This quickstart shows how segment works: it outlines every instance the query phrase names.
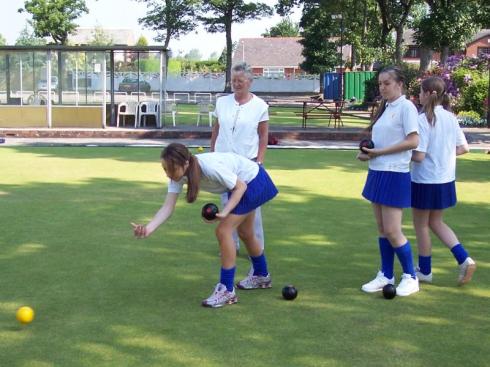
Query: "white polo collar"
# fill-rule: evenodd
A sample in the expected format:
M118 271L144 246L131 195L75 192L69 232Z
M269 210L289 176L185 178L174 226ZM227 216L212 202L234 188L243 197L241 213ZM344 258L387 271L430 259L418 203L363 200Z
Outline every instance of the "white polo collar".
M406 99L405 95L402 94L399 98L392 102L387 103L387 106L394 107L395 107L399 104L403 102L402 101Z

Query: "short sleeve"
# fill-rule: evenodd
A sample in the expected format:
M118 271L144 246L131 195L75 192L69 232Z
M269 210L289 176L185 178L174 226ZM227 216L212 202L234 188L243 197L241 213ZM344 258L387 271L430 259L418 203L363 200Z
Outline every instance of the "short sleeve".
M181 193L184 184L184 180L183 178L179 181L174 181L170 179L168 185L168 193Z
M462 130L456 118L454 118L456 130L456 146L460 146L468 144L467 143L467 141L463 131Z
M403 129L406 136L414 132L418 132L418 112L415 106L412 102L408 101L403 107L402 113L402 117Z
M429 129L430 129L427 119L424 113L418 116L419 141L419 145L415 150L424 153L426 153L428 148L430 133Z
M269 119L269 115L268 110L269 108L267 104L265 102L264 105L263 111L259 119L259 122L266 121L270 120Z

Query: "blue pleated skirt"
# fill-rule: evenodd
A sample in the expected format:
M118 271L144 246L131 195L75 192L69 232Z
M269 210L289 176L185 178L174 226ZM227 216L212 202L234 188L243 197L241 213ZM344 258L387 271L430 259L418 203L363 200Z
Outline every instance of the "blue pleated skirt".
M362 194L362 196L373 203L388 206L400 208L407 208L411 206L411 180L409 172L405 173L386 171L377 171L369 169L366 181Z
M456 194L455 181L442 184L424 184L412 182L411 184L412 192L411 206L416 209L429 210L442 210L456 205L457 199Z
M278 191L267 172L260 164L257 176L247 184L247 189L238 204L231 212L232 214L242 215L250 212L261 206L273 198L278 194ZM228 199L231 195L231 192L228 192Z

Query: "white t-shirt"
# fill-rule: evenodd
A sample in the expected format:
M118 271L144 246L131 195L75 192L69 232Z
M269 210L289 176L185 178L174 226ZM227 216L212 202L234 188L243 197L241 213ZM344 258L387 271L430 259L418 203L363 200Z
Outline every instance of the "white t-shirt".
M257 157L259 144L258 126L260 122L269 120L268 109L268 105L259 97L252 95L252 99L243 105L239 105L233 94L217 98L216 108L213 114L218 118L219 124L219 130L215 146L215 152L233 152L253 160Z
M416 150L425 153L425 159L421 162L412 162L412 166L411 177L412 181L417 183L434 184L447 183L455 180L456 162L456 147L462 145L466 144L466 139L455 116L451 112L447 111L440 105L435 107L434 111L435 117L435 125L430 125L425 114L421 114L418 119L420 135L419 145Z
M258 164L246 158L233 153L224 153L213 152L195 155L201 168L202 173L200 183L200 190L221 194L232 190L235 186L238 178L247 183L251 181L257 176L259 169ZM181 193L183 185L187 183L187 177L184 176L180 181L169 180L168 189L168 193Z
M381 116L373 126L372 135L372 139L376 148L384 148L402 142L411 133L419 131L417 125L418 113L414 104L403 95L394 101L386 104L386 108ZM401 152L392 154L378 156L369 160L369 168L373 170L382 171L402 172L405 173L410 171L411 150Z

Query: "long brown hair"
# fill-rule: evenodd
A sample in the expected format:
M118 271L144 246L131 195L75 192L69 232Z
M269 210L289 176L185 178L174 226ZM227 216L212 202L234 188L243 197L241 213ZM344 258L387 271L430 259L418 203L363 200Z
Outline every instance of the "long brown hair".
M187 190L186 199L188 203L194 202L197 198L199 190L201 174L201 170L196 157L191 154L187 147L179 143L172 143L162 150L161 159L164 160L169 170L172 171L179 166L183 168L188 161L189 166L185 174L188 180L187 185Z
M444 80L439 77L434 76L426 78L422 81L421 86L422 91L426 93L430 93L426 102L423 107L423 111L425 114L430 125L434 125L436 121L436 117L434 113L434 110L437 105L441 105L447 110L449 110L450 104L450 100L449 96L446 91L446 86Z
M386 73L390 75L392 79L396 82L405 84L405 77L402 72L398 67L393 66L389 66L384 68L378 73L377 78L382 74ZM382 99L370 124L365 130L372 131L374 125L384 112L386 108L386 100Z

